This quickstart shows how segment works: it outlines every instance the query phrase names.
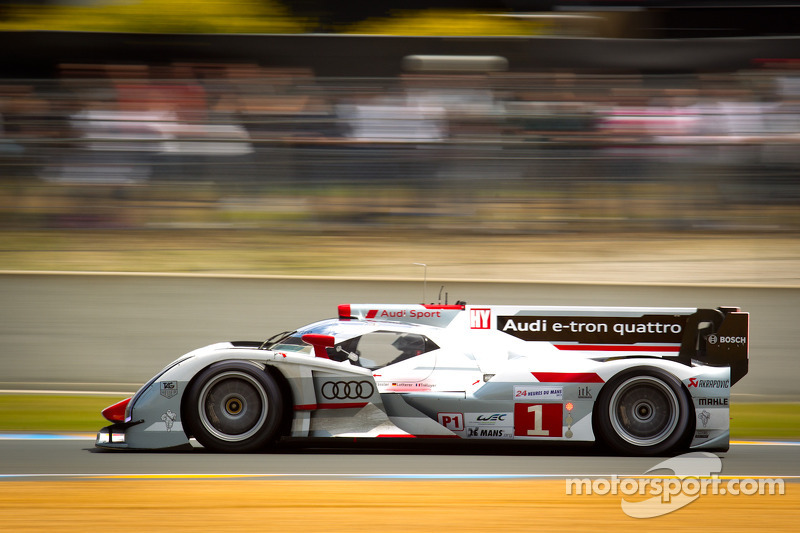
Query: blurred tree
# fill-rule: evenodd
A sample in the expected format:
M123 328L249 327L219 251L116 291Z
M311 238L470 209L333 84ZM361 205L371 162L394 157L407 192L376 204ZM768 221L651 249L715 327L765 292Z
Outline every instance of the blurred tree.
M313 32L406 35L526 35L542 33L542 23L489 16L483 13L508 11L507 0L350 0L346 2L323 0L135 0L112 3L106 0L0 0L0 30L35 30L176 33L305 33Z
M313 30L311 21L291 14L280 4L271 0L141 0L127 3L80 5L39 5L32 3L3 6L3 16L0 22L0 30L41 30L169 33L303 33Z
M530 35L546 33L548 28L548 22L540 20L534 21L508 18L485 13L479 13L461 10L428 9L428 10L410 12L406 11L393 13L390 18L374 18L339 29L341 33L361 34L436 36L442 35L471 36L516 35Z

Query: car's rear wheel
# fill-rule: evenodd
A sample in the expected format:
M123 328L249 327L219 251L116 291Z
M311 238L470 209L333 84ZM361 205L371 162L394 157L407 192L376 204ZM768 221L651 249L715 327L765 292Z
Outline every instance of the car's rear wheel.
M686 442L691 425L691 405L680 381L671 374L656 368L631 369L615 377L604 386L595 408L596 428L603 441L618 452L635 455L655 455L675 450Z
M237 452L258 451L275 438L280 422L283 405L279 386L270 375L254 364L245 362L227 362L213 365L201 372L193 382L188 391L184 408L184 418L192 434L203 447L216 451Z

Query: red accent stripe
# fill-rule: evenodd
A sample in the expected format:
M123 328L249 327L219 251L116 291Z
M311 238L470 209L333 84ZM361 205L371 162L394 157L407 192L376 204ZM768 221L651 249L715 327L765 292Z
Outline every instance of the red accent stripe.
M314 404L310 404L296 405L294 408L295 411L308 411L322 409L336 409L359 408L365 407L369 402L359 402L357 403L336 403Z
M532 372L532 374L539 382L548 383L604 383L604 381L598 374L589 372L581 373L568 373L546 372Z
M368 319L374 319L378 312L378 310L369 310L367 313L365 318Z
M427 304L423 304L423 307L430 310L464 310L466 306L460 305L441 305Z
M433 439L446 439L461 438L456 435L402 435L384 434L380 434L375 437L378 438L410 438Z
M570 344L568 345L553 345L560 350L585 351L615 351L638 352L680 352L680 346L651 346L629 345L598 345Z

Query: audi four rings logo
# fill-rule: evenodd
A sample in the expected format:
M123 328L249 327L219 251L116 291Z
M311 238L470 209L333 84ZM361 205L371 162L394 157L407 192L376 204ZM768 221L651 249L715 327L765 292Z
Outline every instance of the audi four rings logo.
M366 399L371 397L374 392L374 386L368 381L350 382L338 381L336 382L327 382L323 385L321 390L323 397L330 400L335 399Z

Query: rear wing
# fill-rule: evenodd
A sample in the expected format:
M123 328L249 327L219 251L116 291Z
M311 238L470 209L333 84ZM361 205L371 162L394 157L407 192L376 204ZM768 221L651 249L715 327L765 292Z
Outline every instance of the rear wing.
M711 366L729 366L731 373L731 386L747 374L749 366L749 313L743 312L738 307L720 307L716 309L700 309L688 317L677 361L688 365L694 361Z

